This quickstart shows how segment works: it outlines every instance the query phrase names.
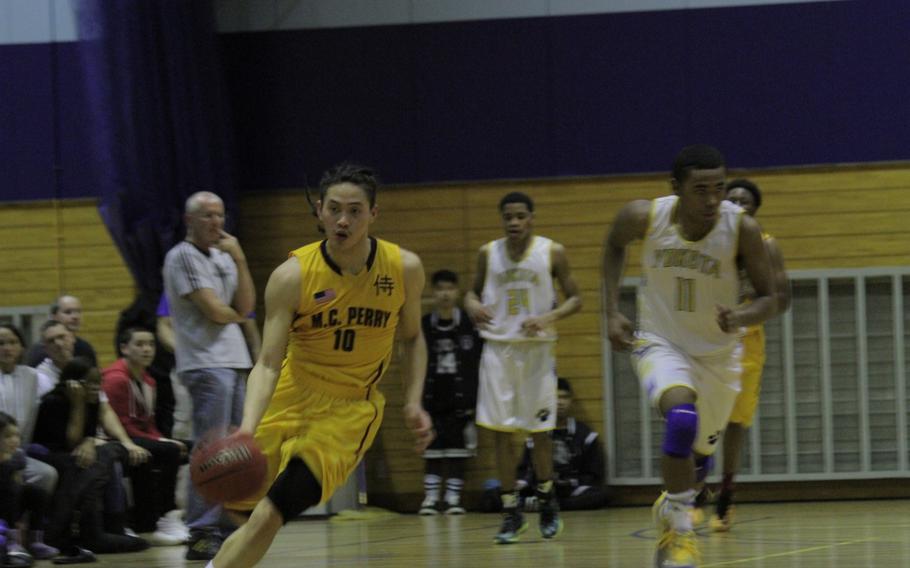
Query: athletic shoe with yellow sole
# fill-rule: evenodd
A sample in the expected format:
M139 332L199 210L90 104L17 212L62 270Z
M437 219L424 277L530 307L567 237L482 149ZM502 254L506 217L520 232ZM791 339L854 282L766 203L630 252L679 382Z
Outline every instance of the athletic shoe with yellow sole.
M710 518L709 525L713 532L726 532L730 531L732 527L735 507L732 504L732 496L721 494L718 498L717 502L716 513Z
M683 533L670 530L662 534L658 542L655 557L655 568L697 568L700 561L700 554L698 550L695 533L690 531Z
M521 534L527 530L528 524L523 515L515 509L505 510L503 516L503 521L500 530L494 538L494 542L498 544L510 544L518 542Z
M658 541L655 553L655 568L697 568L700 557L694 532L690 531L679 533L672 528L668 514L669 503L666 492L663 492L655 502L652 508L652 515L658 534Z

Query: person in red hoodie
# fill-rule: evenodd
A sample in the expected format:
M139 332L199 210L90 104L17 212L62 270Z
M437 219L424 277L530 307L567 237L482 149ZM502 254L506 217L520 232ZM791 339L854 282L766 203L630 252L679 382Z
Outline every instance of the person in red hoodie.
M179 465L186 463L191 447L191 442L166 438L157 429L154 416L156 383L146 370L154 358L156 346L154 334L148 329L131 327L123 330L117 340L121 358L103 370L103 388L108 397L111 408L115 411L127 433L134 442L151 453L152 459L130 470L133 488L135 529L141 533L151 533L148 539L153 545L178 545L187 541L189 534L174 499Z

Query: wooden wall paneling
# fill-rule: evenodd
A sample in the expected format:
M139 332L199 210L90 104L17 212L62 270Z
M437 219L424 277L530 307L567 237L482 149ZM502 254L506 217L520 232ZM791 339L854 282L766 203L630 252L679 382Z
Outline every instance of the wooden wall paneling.
M511 191L525 191L536 202L535 230L564 244L583 297L584 309L558 326L563 339L557 347L559 371L574 381L578 413L602 432L600 265L603 239L618 209L631 199L649 199L671 193L665 173L607 178L461 183L382 188L378 197L380 213L372 232L420 254L428 274L443 267L458 271L464 289L471 285L479 245L503 234L497 208L500 197ZM904 221L910 209L910 164L873 165L730 172L729 178L750 177L763 188L764 202L758 218L765 229L777 237L789 269L901 265L910 262L910 229ZM94 343L104 364L113 360L113 327L120 310L133 300L133 281L99 216L94 200L0 205L0 268L7 277L0 281L0 293L6 306L49 304L57 294L65 291L80 296L86 309L83 336ZM302 189L246 194L240 199L240 236L256 282L259 317L263 318L262 295L269 274L294 248L320 238ZM392 367L383 382L388 398L386 425L370 459L372 488L420 493L423 463L417 456L404 457L412 445L400 415L402 393L397 366ZM493 463L488 438L482 434L480 456L470 465L468 486L478 490L484 478L492 475ZM638 275L640 246L629 250L626 274ZM423 303L431 305L429 285ZM388 454L392 464L381 464Z
M113 336L115 323L120 311L132 302L134 293L133 280L100 217L94 199L61 202L37 202L25 204L6 204L0 208L0 268L6 276L0 283L3 306L49 305L60 293L71 293L82 300L84 312L81 336L93 344L98 352L100 363L107 364L114 360Z

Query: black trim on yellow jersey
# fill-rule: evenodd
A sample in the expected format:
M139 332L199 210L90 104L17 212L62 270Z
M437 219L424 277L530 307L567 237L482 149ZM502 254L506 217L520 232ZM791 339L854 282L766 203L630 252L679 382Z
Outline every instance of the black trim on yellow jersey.
M324 261L333 271L339 275L343 275L341 268L332 260L327 250L327 239L321 242L320 247L320 251ZM376 257L378 246L377 240L373 237L369 237L371 249L366 262L367 272L371 269Z
M379 366L375 374L374 378L370 380L370 381L367 385L368 388L373 386L382 376L383 374L384 362L380 362Z
M371 245L371 251L367 258L366 265L367 271L370 271L373 265L378 249L378 244L377 240L373 237L369 237Z
M374 413L373 417L369 423L362 437L358 447L355 452L355 456L359 456L364 449L364 445L368 437L371 430L379 415L378 409L374 403L371 400L370 403L373 407Z
M320 247L320 251L323 259L330 268L335 272L340 275L342 275L342 271L340 267L332 260L328 253L327 248L327 239L321 242Z

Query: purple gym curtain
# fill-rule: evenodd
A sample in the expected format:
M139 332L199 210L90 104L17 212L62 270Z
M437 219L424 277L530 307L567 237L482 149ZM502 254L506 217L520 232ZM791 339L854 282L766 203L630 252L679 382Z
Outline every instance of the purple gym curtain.
M83 142L91 145L92 173L100 201L100 213L140 289L139 303L155 305L162 290L161 267L165 254L183 235L182 211L186 197L198 189L213 190L224 199L230 220L236 218L236 192L233 182L229 113L218 59L213 3L207 0L177 1L145 0L76 0L80 39L80 58L91 118L91 139Z

